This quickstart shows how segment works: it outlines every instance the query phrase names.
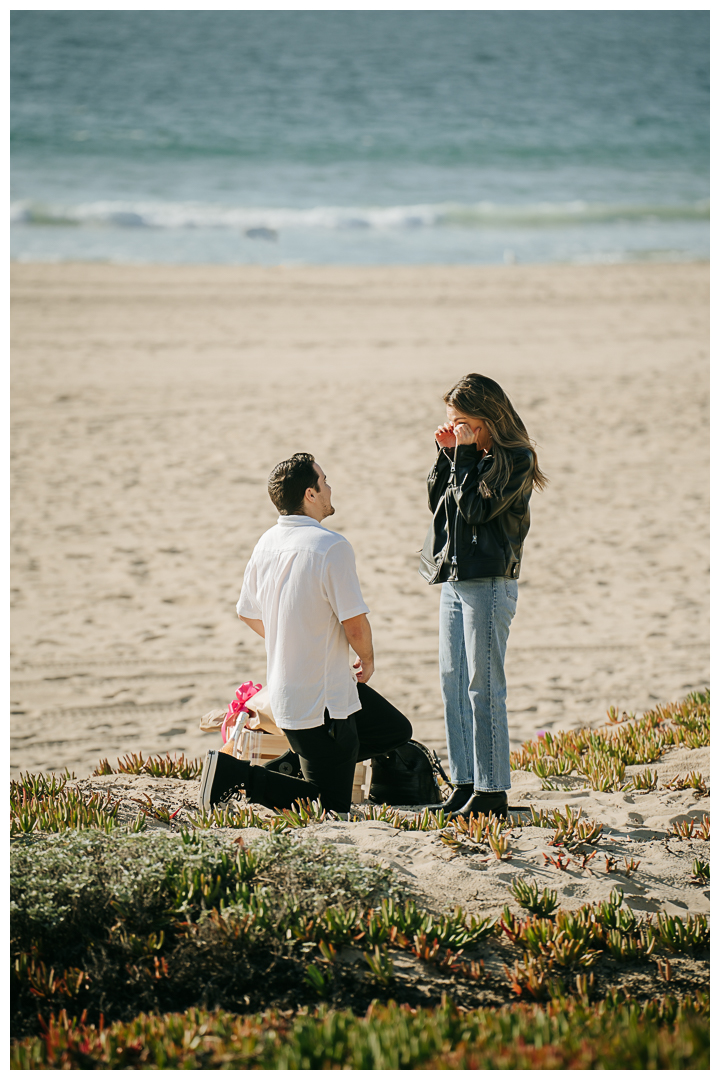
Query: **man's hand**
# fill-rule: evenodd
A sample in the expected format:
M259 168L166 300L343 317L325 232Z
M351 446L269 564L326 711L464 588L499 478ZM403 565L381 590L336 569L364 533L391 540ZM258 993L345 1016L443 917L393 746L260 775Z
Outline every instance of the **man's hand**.
M356 673L357 682L362 683L367 683L371 677L374 671L374 659L366 660L357 659L352 666Z
M265 630L263 621L260 619L253 619L238 615L238 617L252 629L257 634L264 639L265 637Z
M451 449L455 447L456 443L456 437L451 423L445 423L437 428L435 432L435 440L441 448L446 448Z
M366 614L362 614L342 622L348 642L359 658L353 665L358 683L367 683L374 670L374 658L371 628Z

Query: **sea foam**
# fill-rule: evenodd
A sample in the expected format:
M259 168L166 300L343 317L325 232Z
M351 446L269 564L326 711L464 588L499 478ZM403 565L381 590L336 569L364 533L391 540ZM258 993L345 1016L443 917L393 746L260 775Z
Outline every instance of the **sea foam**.
M310 208L225 206L197 202L99 201L73 205L47 204L25 200L11 204L11 223L18 225L97 226L120 228L186 229L201 228L264 231L266 239L284 229L321 230L346 230L361 229L388 230L445 227L470 228L521 226L525 228L620 221L674 221L705 220L709 218L709 202L705 200L682 204L611 204L580 201L503 204L486 201L469 204L450 203L384 206L319 206Z

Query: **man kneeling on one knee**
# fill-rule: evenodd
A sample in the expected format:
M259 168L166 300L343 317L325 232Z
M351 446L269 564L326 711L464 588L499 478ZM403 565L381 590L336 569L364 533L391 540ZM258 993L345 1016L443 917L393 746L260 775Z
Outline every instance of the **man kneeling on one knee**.
M287 775L270 767L252 765L215 750L208 753L201 778L201 801L206 810L243 789L248 799L271 808L289 808L296 799L320 799L325 809L343 813L349 812L356 762L386 753L406 743L413 735L409 720L367 684L374 670L372 634L359 584L352 547L344 537L322 526L322 521L334 513L328 479L311 454L299 453L275 466L268 483L269 494L280 515L277 523L260 538L247 565L237 610L240 618L266 641L268 692L276 724L283 729L292 749L285 755L284 768L298 775ZM348 644L358 657L350 669Z

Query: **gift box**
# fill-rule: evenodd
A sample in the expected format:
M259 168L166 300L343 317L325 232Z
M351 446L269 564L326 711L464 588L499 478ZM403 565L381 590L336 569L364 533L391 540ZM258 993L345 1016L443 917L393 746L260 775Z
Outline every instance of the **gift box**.
M263 765L291 749L289 742L283 734L276 735L244 727L240 733L237 748L237 757L254 765ZM222 748L222 752L233 754L234 741L232 737Z
M368 799L372 776L371 762L369 760L356 763L351 800L353 804L360 803Z

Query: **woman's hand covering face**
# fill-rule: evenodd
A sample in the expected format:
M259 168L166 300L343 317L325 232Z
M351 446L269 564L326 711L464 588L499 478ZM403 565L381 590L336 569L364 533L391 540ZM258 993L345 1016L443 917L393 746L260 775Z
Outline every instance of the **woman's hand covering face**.
M435 439L440 447L451 449L455 447L456 443L456 438L452 424L448 422L438 427L435 433Z
M472 429L468 423L460 423L455 425L454 432L455 439L459 445L471 445L477 443L477 432Z
M452 427L457 445L476 445L478 450L488 452L492 446L492 439L486 423L483 419L470 417L465 414L459 413L449 404L447 410L448 423L443 428Z

